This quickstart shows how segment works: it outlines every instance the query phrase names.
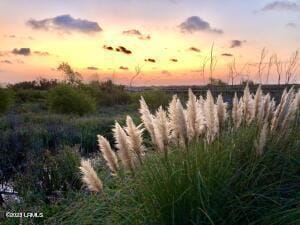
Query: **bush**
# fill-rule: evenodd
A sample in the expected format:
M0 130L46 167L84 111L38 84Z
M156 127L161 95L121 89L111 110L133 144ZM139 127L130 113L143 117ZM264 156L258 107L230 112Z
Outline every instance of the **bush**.
M98 106L106 106L121 105L128 104L130 101L130 95L125 91L124 86L120 85L113 84L112 81L108 80L109 81L101 82L95 81L90 83L90 84L85 85L81 84L81 89L93 97L94 97L97 102Z
M0 114L5 113L9 108L13 102L13 96L12 92L8 89L5 89L0 87Z
M29 103L27 102L33 103L44 102L47 98L47 91L30 89L15 89L15 94L16 102L19 103Z
M154 90L152 91L148 91L140 93L133 93L131 94L132 100L136 106L137 107L139 107L139 101L142 95L150 109L156 109L160 106L166 107L171 99L171 95L170 95L163 91L159 90Z
M59 85L50 91L48 98L48 103L51 111L58 113L69 114L76 114L82 116L82 115L94 112L96 108L95 104L95 100L91 97L78 88L67 85Z

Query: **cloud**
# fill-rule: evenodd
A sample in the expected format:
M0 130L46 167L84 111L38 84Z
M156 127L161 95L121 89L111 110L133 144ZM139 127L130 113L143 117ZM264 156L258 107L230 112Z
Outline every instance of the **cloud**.
M7 64L11 64L13 63L9 60L3 60L1 61L0 62L3 63Z
M30 27L35 30L42 30L49 31L54 30L66 32L68 33L73 31L77 32L88 33L88 34L100 32L102 31L102 29L97 22L91 21L85 19L75 18L69 15L61 15L51 18L43 19L41 20L31 19L26 22L26 24Z
M48 56L51 54L48 52L38 51L34 51L33 53L40 56Z
M132 51L128 49L123 46L120 46L114 50L118 51L116 52L121 52L128 55L133 53L132 52Z
M300 11L300 5L297 3L292 1L288 1L289 0L285 1L274 1L264 6L261 10L264 11Z
M227 57L233 57L233 54L229 53L223 53L220 55Z
M120 66L119 69L122 70L128 70L129 68L124 66Z
M178 59L172 58L174 59L170 59L170 61L174 62L178 62Z
M122 53L129 55L132 54L132 51L123 46L115 47L104 45L103 48L110 51L114 51Z
M291 23L287 23L286 26L292 28L296 28L297 26L297 24L293 22L289 22Z
M167 70L163 70L162 69L161 74L168 76L172 76L172 73Z
M103 48L107 50L114 51L114 48L112 46L108 46L104 45Z
M12 50L12 53L16 55L19 55L28 56L32 53L31 52L30 48L22 48L18 49L16 48Z
M190 17L185 21L179 25L179 27L183 33L184 32L193 33L199 31L204 31L218 34L222 34L224 32L220 29L212 28L208 22L204 20L197 16L194 16Z
M150 35L146 35L142 34L139 30L135 29L130 29L132 30L127 30L122 32L124 35L136 37L142 40L150 40L151 38L151 36Z
M24 61L23 61L19 59L18 58L16 62L19 64L24 64Z
M189 50L192 51L196 52L200 52L201 50L195 47L190 47Z
M34 39L30 36L19 36L12 34L6 34L8 35L3 35L4 38L15 39L25 39L32 40Z
M245 41L239 40L231 40L230 48L232 48L241 47L243 43L247 42L244 40Z
M85 69L90 70L94 70L92 71L98 70L98 68L93 66L90 66Z
M3 37L12 38L12 39L16 38L16 35L6 35Z
M156 63L156 60L151 58L147 58L149 59L146 59L143 61L147 62Z

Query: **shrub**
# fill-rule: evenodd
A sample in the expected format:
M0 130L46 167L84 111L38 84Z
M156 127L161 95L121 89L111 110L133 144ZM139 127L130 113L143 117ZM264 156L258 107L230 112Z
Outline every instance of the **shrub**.
M8 89L2 88L0 86L0 114L5 113L9 108L13 102L13 96L12 92Z
M129 94L125 91L124 86L120 85L113 84L113 82L109 80L108 81L102 82L95 81L90 83L91 84L85 84L80 86L82 90L83 90L90 95L95 98L96 101L99 106L107 106L118 105L118 104L122 105L127 104L130 102L130 98Z
M142 96L145 100L150 109L156 109L160 106L164 106L163 107L167 106L172 96L163 91L159 90L154 90L152 91L147 91L140 93L133 93L131 94L132 100L137 107L139 104L139 100L141 97Z
M44 102L47 98L47 91L31 89L15 89L15 94L16 102L19 103L26 103L30 102L33 103Z
M67 85L59 85L50 91L48 98L48 103L51 111L58 113L69 114L76 114L81 116L85 114L91 113L95 111L95 100L78 88Z

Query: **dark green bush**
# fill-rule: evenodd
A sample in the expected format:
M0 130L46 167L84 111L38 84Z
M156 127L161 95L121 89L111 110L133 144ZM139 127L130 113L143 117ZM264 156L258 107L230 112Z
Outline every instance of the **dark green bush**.
M15 98L17 103L29 103L27 102L35 103L42 102L46 100L47 98L47 91L42 90L28 89L16 89L14 90L15 94Z
M58 113L69 114L76 114L82 116L82 115L94 112L96 108L95 100L80 89L76 87L73 87L69 85L60 85L49 91L48 102L51 111Z
M165 92L160 90L151 90L153 91L148 91L140 93L132 93L131 96L133 102L136 107L139 107L139 101L142 95L150 109L156 109L160 106L166 107L171 99L171 95L170 95Z
M5 113L9 108L12 105L13 101L13 96L12 91L6 88L1 88L0 86L0 114Z
M98 106L106 106L119 105L128 104L131 100L129 95L124 88L124 86L120 85L113 84L113 82L109 80L108 81L102 82L95 81L88 84L81 84L80 88L96 99Z

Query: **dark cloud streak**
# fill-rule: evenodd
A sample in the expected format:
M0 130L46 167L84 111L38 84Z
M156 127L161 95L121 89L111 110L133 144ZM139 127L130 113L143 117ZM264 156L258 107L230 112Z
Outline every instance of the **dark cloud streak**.
M230 48L242 47L243 43L247 42L244 40L245 41L241 40L231 40Z
M146 59L144 60L145 62L156 63L156 60L151 58Z
M297 3L293 1L288 1L288 0L286 1L274 1L265 5L261 10L262 11L300 11L300 7L299 3Z
M132 30L127 30L122 32L122 34L129 36L137 37L138 38L141 40L150 40L151 38L151 36L150 35L146 35L142 34L139 30L135 29L130 29Z
M98 68L94 66L90 66L85 69L90 70L91 70L95 71L99 69Z
M200 52L201 50L195 47L191 47L190 46L189 51L197 52Z
M18 49L16 48L12 50L12 53L16 55L20 55L27 56L31 55L31 51L30 48L22 48Z
M223 33L223 30L219 29L213 28L211 26L208 22L197 16L194 16L190 17L185 21L179 25L179 27L183 33L184 32L192 33L200 31L204 31L212 33L221 34Z
M41 30L48 31L53 30L66 32L68 33L73 31L85 33L89 33L87 34L100 32L103 30L102 29L97 22L91 21L85 19L75 18L69 15L62 15L51 18L43 19L42 20L30 19L25 23L30 27L35 30Z

